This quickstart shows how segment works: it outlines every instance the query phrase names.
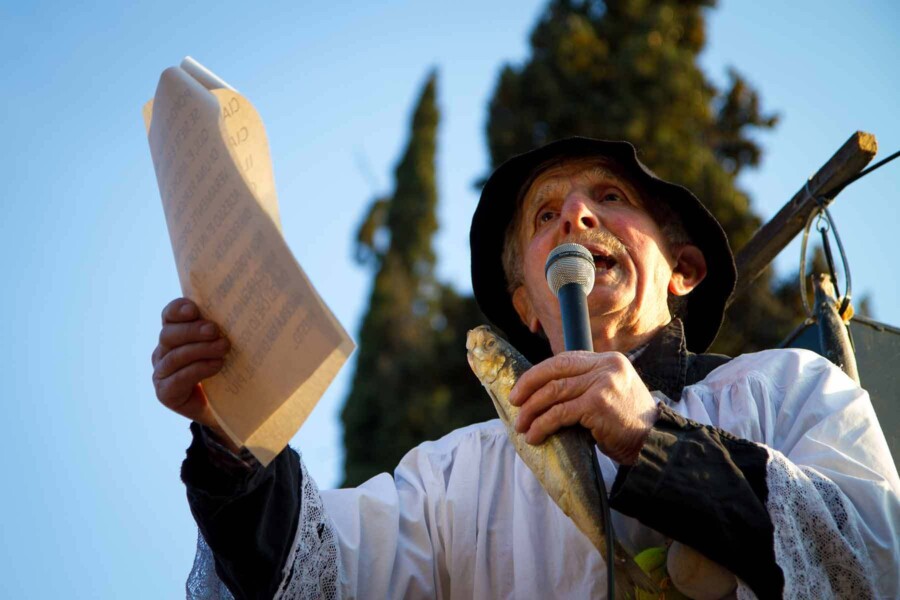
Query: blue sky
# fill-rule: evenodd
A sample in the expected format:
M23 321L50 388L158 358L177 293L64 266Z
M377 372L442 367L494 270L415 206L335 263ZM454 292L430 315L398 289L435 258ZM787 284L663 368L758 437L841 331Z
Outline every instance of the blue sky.
M0 252L6 284L0 298L4 399L7 482L0 500L0 596L10 598L179 598L192 558L196 533L177 474L189 438L186 422L157 405L150 382L150 355L158 334L160 309L180 293L139 108L153 95L160 71L191 54L245 94L262 114L269 135L286 239L317 288L352 335L357 332L371 277L353 264L351 237L370 199L390 190L391 171L405 142L409 110L428 69L438 66L441 115L438 167L440 195L439 273L468 290L467 228L478 195L472 184L487 168L484 132L487 102L502 63L520 61L527 55L527 36L544 3L531 0L488 2L272 2L252 10L235 2L74 3L52 2L4 3L0 8L0 46L3 144L0 177L4 184ZM883 156L900 149L896 63L900 10L894 2L730 2L710 13L708 49L701 60L712 80L725 82L727 65L735 65L761 92L765 108L781 113L782 124L759 138L766 152L761 169L741 177L759 213L769 218L857 128L877 134ZM900 296L895 269L900 163L895 163L846 189L832 208L850 258L856 294L871 293L876 318L900 326ZM342 462L337 417L352 369L346 368L293 441L322 487L335 484ZM799 249L794 243L776 261L782 274L796 267Z

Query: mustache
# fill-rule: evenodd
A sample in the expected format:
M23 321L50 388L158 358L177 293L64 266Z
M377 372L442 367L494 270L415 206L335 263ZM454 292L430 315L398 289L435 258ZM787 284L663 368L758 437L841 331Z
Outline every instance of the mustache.
M614 258L624 254L627 250L626 246L617 238L612 234L607 231L600 229L589 229L566 237L562 242L569 243L577 243L583 245L600 246Z

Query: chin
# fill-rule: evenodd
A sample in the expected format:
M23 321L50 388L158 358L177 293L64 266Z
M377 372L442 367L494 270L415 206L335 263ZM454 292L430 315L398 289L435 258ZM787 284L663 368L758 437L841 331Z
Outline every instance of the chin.
M593 316L607 315L619 312L629 307L633 302L634 298L634 294L627 294L624 290L612 288L604 288L597 286L591 293L588 298L588 303L589 313Z

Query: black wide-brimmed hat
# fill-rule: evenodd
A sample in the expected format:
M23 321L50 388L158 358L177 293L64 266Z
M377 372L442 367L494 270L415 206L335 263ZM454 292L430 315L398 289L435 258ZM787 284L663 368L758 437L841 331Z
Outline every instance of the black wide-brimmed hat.
M529 331L515 311L503 267L504 237L526 183L532 181L539 169L558 160L582 157L606 157L614 160L633 182L670 207L680 218L693 243L703 252L707 265L707 277L687 296L687 315L684 323L687 348L694 352L704 352L714 340L721 325L726 305L735 285L736 271L733 255L722 227L709 211L688 189L661 179L638 160L634 146L625 141L606 141L580 137L574 137L556 141L510 159L495 170L484 186L470 229L471 269L474 295L484 315L505 333L509 341L534 364L552 355L548 341Z

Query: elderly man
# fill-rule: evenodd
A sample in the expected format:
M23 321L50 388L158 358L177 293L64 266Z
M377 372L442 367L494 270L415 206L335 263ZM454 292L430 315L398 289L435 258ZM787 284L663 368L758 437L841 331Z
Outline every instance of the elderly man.
M739 597L897 597L900 480L866 393L826 360L806 351L776 350L733 358L702 354L714 339L735 280L734 262L721 226L687 189L658 179L639 162L631 144L574 138L557 142L507 161L487 181L471 229L473 291L483 311L535 365L515 386L510 400L523 408L517 427L535 445L563 426L579 424L592 431L610 496L616 533L632 553L675 539L718 561L737 576ZM606 593L605 568L598 552L551 500L516 455L499 420L471 426L411 450L391 476L383 474L355 489L318 492L297 453L288 448L264 469L244 450L232 447L217 428L198 383L218 371L229 346L191 302L178 299L165 308L160 344L154 353L156 393L164 404L192 420L193 441L181 472L200 531L197 559L187 585L189 598L348 597L394 598L597 597ZM594 254L597 280L587 302L595 352L564 352L559 306L544 278L544 265L550 251L562 242L579 242Z

